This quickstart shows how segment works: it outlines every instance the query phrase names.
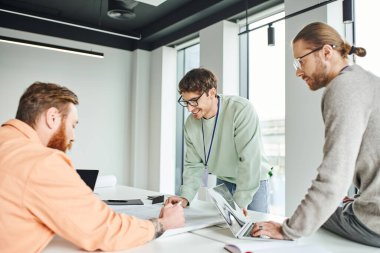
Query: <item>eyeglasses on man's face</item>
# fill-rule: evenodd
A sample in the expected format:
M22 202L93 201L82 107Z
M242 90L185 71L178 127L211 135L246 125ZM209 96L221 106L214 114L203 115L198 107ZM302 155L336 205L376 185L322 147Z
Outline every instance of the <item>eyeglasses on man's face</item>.
M302 70L302 64L301 59L304 58L309 55L322 49L324 47L322 46L317 48L316 48L305 54L300 57L297 58L293 60L293 65L296 71L297 69Z
M205 92L201 92L203 93L199 96L191 99L187 101L185 100L183 100L182 96L179 98L177 102L182 106L184 107L188 107L189 105L193 107L197 107L198 105L198 101L202 96Z

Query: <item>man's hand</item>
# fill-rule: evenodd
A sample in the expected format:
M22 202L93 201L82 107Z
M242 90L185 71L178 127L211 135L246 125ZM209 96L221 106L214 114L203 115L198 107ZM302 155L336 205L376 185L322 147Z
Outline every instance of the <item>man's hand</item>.
M354 201L354 199L347 196L346 195L342 201L344 203L350 202Z
M185 223L185 220L183 208L181 205L174 205L170 203L167 203L161 210L160 215L158 221L162 224L163 228L163 231L166 231L168 229L183 227Z
M251 232L252 237L268 237L270 238L284 240L284 236L282 232L282 225L279 223L271 221L267 221L269 222L256 222Z
M184 207L184 208L188 206L188 200L184 198L177 196L173 196L171 197L170 197L165 201L165 205L171 203L169 204L176 205L181 202L182 207Z
M242 209L244 216L248 217L246 216L248 216L248 212L246 208L242 208Z

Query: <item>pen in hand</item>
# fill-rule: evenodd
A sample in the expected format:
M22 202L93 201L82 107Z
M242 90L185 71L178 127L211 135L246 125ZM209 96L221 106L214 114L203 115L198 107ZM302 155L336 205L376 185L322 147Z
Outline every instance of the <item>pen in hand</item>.
M178 206L182 205L182 201L180 201L174 204L171 205L174 207L174 206ZM166 206L168 204L172 204L170 202L169 202L164 205Z
M164 206L160 211L159 218L162 218L163 216L163 209L166 208L171 208L177 206L182 206L182 201L180 201L174 204L174 205L170 203L165 203ZM171 207L170 207L166 205L171 204Z

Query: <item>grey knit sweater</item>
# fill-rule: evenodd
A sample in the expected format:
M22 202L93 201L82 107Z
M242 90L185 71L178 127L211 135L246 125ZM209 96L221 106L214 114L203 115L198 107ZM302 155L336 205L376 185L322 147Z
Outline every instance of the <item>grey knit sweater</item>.
M301 203L292 216L283 223L283 231L286 237L294 239L314 233L326 221L339 205L352 183L359 189L360 196L355 199L353 203L354 214L362 223L375 233L380 234L380 78L365 70L356 64L345 69L327 85L322 98L322 112L325 125L325 142L323 150L324 155L322 163L318 168L318 174Z

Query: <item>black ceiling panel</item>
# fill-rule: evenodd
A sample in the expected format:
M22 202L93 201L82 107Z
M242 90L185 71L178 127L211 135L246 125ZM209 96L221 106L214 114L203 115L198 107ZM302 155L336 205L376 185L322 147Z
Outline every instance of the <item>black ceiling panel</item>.
M57 37L128 50L141 49L152 50L194 33L221 20L225 20L237 15L244 15L246 7L250 9L262 6L269 7L284 1L280 0L167 0L158 6L154 6L141 2L133 3L134 0L111 0L132 3L134 7L130 10L135 14L135 18L126 20L113 19L107 15L108 9L108 0L28 0L0 0L0 26L2 27ZM142 38L138 40L130 38L125 38L124 35ZM116 33L117 35L110 34L103 31Z

